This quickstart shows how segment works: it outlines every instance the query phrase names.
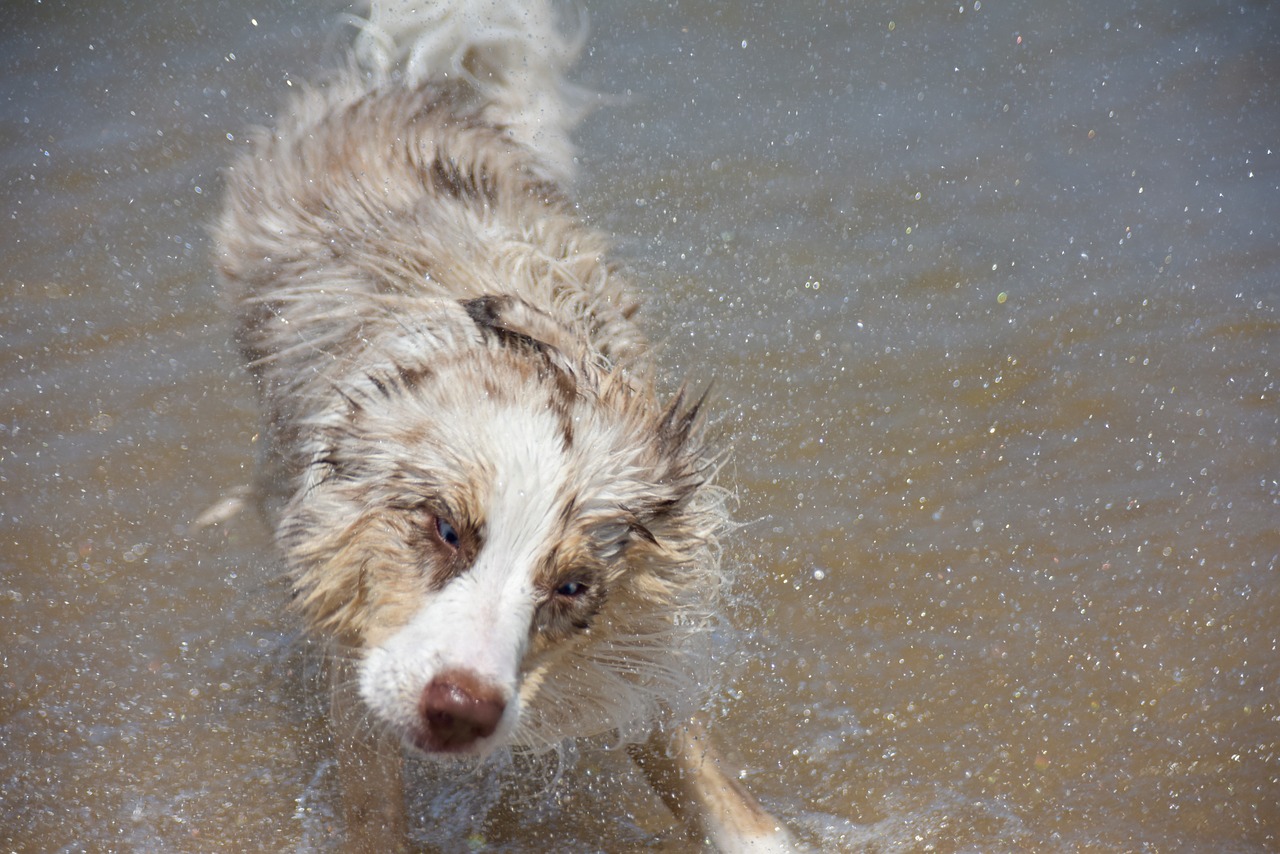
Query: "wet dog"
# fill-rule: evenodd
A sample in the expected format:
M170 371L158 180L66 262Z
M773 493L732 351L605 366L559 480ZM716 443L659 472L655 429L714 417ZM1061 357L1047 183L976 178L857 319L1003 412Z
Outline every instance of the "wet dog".
M786 850L791 837L736 781L722 772L697 720L708 663L707 637L723 586L718 540L726 527L723 490L713 484L718 457L704 444L700 404L681 393L661 403L631 290L607 255L607 240L580 222L565 194L574 163L568 135L585 101L562 77L577 50L543 3L518 0L376 3L344 67L290 100L275 129L259 132L228 174L225 208L217 230L220 270L238 314L238 341L259 383L290 494L276 527L300 614L328 642L333 722L341 737L345 819L353 846L382 851L403 846L402 746L430 757L483 757L501 747L544 751L568 738L616 731L633 744L632 755L673 811L720 850Z

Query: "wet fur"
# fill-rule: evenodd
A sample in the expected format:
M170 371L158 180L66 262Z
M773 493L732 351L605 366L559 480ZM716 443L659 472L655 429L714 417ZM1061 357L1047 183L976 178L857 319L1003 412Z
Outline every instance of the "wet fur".
M462 744L457 754L481 756L506 745L542 751L568 738L615 731L638 743L654 742L648 770L689 752L651 733L660 722L686 720L700 705L708 665L706 641L723 587L718 541L726 526L723 491L713 484L717 457L704 445L700 401L659 399L631 288L607 255L607 240L578 220L563 190L572 172L567 135L577 110L560 74L574 52L543 6L512 3L500 31L479 29L465 3L430 20L392 4L366 24L349 65L287 103L274 129L259 131L228 173L226 204L217 232L220 271L238 316L238 342L258 379L289 498L276 527L300 612L311 629L332 641L335 721L348 739L374 738L376 769L346 775L371 791L347 804L348 825L384 825L397 835L403 823L372 789L399 783L397 741L432 754L446 752L419 712L434 681L503 710L495 733ZM776 824L743 792L729 800L759 812L744 838L770 835ZM660 768L650 774L679 815L678 784L662 785ZM701 833L740 819L699 816L690 817ZM438 39L440 27L459 21L458 45Z

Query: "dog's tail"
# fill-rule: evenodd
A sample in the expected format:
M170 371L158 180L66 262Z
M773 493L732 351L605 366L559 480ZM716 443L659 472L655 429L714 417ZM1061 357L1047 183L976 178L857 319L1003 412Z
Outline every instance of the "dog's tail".
M462 80L468 82L483 105L484 119L508 129L516 140L536 150L558 178L568 178L572 173L573 150L569 134L586 110L589 97L585 90L567 84L565 73L579 54L585 38L585 22L566 30L549 0L373 0L368 20L362 23L353 49L358 63L377 78L415 86L434 80Z

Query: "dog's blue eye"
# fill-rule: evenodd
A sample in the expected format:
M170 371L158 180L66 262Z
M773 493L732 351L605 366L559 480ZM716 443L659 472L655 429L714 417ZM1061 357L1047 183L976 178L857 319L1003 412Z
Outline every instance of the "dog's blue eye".
M460 537L453 525L446 520L437 516L436 519L436 530L438 535L443 542L451 548L456 549L460 546Z
M557 595L572 598L583 595L588 589L586 584L578 581L568 581L559 586L555 591Z

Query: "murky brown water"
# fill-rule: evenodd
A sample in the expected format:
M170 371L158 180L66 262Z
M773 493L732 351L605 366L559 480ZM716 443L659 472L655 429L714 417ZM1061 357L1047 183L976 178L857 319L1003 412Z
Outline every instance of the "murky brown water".
M629 100L596 113L583 130L583 212L613 231L652 290L649 318L677 377L711 378L736 459L744 646L728 659L718 729L761 798L827 851L1280 851L1280 239L1280 14L1263 2L820 3L589 3L594 30L580 79ZM273 574L267 532L251 512L199 533L188 522L252 475L258 419L254 395L229 346L204 235L234 141L342 39L314 6L234 1L197 5L26 3L7 8L0 38L0 389L0 847L20 851L334 850L332 757ZM474 780L419 801L430 820L454 828L487 811L471 842L516 850L681 849L662 809L614 753L584 750L544 792L522 793L519 821Z

